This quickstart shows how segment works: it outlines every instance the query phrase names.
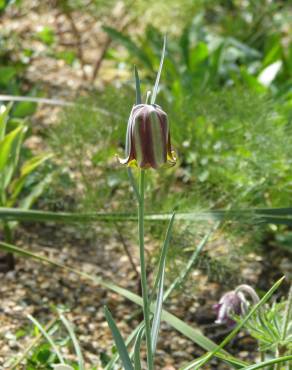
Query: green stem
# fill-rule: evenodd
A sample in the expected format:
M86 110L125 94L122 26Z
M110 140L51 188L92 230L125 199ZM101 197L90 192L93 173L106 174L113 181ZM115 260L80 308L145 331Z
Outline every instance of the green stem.
M138 218L139 240L140 263L141 269L141 280L143 303L143 311L145 324L145 328L147 351L147 361L149 370L153 370L153 358L151 346L151 338L150 315L150 311L148 294L147 285L146 266L145 262L144 239L144 200L145 178L145 172L142 168L140 171L139 196L140 195L138 202Z

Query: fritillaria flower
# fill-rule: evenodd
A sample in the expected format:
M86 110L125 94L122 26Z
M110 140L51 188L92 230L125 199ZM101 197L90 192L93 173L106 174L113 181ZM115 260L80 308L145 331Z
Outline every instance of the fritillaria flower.
M156 169L166 165L172 166L177 162L171 147L170 133L167 115L161 108L161 107L155 104L138 104L133 107L129 118L126 137L126 159L119 159L120 163L130 166L139 167L143 169L152 168Z

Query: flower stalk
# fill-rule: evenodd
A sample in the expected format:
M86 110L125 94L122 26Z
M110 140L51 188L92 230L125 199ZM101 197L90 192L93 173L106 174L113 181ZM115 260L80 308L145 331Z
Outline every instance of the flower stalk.
M147 352L147 361L149 370L153 370L153 356L151 346L151 337L150 314L150 310L148 293L147 284L146 265L145 260L144 235L144 202L145 180L145 169L140 169L139 189L138 208L138 221L139 243L140 262L141 274L142 297L143 299L143 312L145 324L145 329Z

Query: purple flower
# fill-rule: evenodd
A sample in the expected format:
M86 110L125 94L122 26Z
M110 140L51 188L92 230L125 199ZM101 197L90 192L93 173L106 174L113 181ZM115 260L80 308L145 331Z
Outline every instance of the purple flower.
M243 295L239 292L233 291L229 291L222 296L218 304L215 304L213 307L217 314L217 319L214 323L222 324L226 324L230 326L234 325L235 321L231 319L233 315L239 315L245 312L246 301Z
M136 167L145 168L159 168L167 164L172 166L177 162L171 147L170 133L167 115L157 104L140 104L134 106L130 115L127 128L126 141L126 159L119 159L120 163Z
M217 319L215 322L219 324L226 324L230 326L235 325L235 321L232 318L232 316L237 315L246 315L251 302L255 306L260 300L255 290L251 286L244 284L238 286L235 290L225 293L221 298L218 304L215 304L213 307L217 314ZM246 297L248 296L249 300Z

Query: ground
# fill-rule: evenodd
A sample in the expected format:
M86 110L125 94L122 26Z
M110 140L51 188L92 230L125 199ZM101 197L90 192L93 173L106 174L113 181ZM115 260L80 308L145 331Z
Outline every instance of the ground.
M103 307L106 303L110 308L125 337L139 322L131 317L137 316L137 307L128 301L88 280L62 270L27 259L17 258L16 270L5 274L1 274L2 285L0 289L1 301L6 303L1 308L0 315L1 319L0 342L1 351L0 358L0 367L9 368L9 359L20 355L34 338L27 329L30 324L25 315L31 314L46 325L54 316L52 306L65 305L71 311L66 315L75 326L87 363L95 366L100 364L100 353L110 353L112 345L112 338L104 318ZM34 252L48 257L94 276L101 276L133 291L137 291L137 281L133 270L124 252L117 235L107 238L98 238L86 237L86 231L77 229L73 226L35 225L28 225L20 230L18 244ZM165 307L172 313L195 327L199 326L210 339L219 342L229 330L214 324L215 316L212 305L217 302L221 294L220 285L211 281L197 269L190 277L183 291L169 300ZM204 352L198 347L163 323L157 353L157 366L162 369L175 369ZM231 352L240 352L241 358L250 358L249 349L254 349L255 343L249 337L242 335L233 342L230 347ZM129 248L135 262L138 266L137 246L130 243ZM26 335L16 340L16 335L21 328L26 329ZM197 287L196 294L192 293L194 283Z

